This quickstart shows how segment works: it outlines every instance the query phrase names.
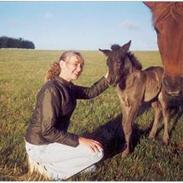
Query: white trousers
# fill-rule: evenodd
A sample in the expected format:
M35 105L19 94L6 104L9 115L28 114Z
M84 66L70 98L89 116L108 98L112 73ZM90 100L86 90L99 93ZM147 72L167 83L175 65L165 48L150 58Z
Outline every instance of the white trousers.
M63 180L67 179L72 176L89 167L97 162L103 158L103 151L99 152L94 152L91 150L86 146L82 145L78 145L77 147L73 147L66 145L65 145L58 143L53 143L46 145L34 145L27 142L25 142L26 144L26 150L29 157L30 158L41 166L47 171L47 175L48 175L50 179L57 180Z

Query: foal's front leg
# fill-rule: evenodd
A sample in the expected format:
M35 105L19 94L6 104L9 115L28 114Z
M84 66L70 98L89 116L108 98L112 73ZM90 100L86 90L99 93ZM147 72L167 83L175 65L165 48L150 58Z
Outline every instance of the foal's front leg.
M133 120L135 119L139 106L136 102L136 105L135 103L132 105L128 105L130 106L123 105L122 108L123 120L122 124L125 137L126 144L126 148L125 149L122 153L122 157L125 157L130 153L131 149L131 138L132 134Z

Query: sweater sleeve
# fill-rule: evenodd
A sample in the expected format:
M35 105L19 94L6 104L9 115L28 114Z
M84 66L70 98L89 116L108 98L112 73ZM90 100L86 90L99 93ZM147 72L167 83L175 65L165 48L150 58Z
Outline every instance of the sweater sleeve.
M79 99L89 99L93 98L97 96L107 89L108 87L109 86L107 81L105 77L103 77L101 78L90 87L86 87L75 85L71 86L73 87L73 93L74 93L76 98Z
M41 129L43 138L44 138L49 142L55 142L68 145L75 147L79 144L78 137L77 135L70 133L64 130L59 130L55 128L55 124L58 122L61 109L60 108L61 98L53 88L49 88L44 91L41 97L41 109L40 113L41 117ZM59 123L61 122L60 120Z

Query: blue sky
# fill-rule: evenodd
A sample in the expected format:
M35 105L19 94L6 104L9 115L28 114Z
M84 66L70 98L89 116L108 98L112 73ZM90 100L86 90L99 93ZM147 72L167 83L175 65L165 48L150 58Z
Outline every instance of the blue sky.
M41 1L37 2L34 1L30 2L6 2L0 1L0 36L7 36L17 38L22 38L28 40L33 41L37 49L58 50L68 49L83 50L96 50L99 48L109 48L113 43L122 44L132 39L131 50L157 50L156 35L152 25L151 14L148 8L140 1L113 1L109 2L97 1L64 2L60 1L54 2L49 1L45 2Z

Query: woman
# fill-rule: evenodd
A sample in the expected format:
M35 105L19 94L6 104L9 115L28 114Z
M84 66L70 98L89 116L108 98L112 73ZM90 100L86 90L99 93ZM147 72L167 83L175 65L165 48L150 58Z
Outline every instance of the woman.
M94 164L103 158L103 151L102 144L95 140L78 136L78 135L67 132L71 116L76 106L76 99L89 99L97 96L105 90L108 86L106 76L102 78L90 87L85 87L74 85L71 81L78 79L82 72L84 64L84 60L79 52L71 51L66 51L61 56L58 62L54 63L49 70L46 77L47 81L40 90L37 96L37 102L29 125L25 136L26 144L26 149L28 156L30 165L49 178L55 180L64 180Z

